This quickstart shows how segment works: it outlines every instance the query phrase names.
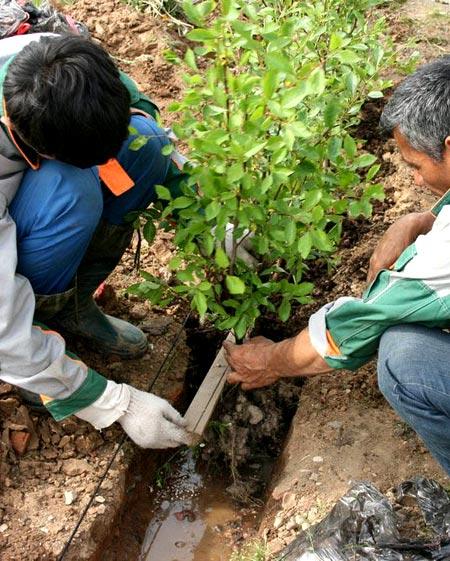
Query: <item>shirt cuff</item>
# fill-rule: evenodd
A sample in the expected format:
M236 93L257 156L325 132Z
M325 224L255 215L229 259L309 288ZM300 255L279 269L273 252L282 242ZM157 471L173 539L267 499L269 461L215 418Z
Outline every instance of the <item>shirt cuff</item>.
M102 429L109 426L120 418L126 411L128 407L130 399L130 390L128 384L118 384L108 379L105 390L101 396L92 404L76 413L77 417L90 423L97 429Z

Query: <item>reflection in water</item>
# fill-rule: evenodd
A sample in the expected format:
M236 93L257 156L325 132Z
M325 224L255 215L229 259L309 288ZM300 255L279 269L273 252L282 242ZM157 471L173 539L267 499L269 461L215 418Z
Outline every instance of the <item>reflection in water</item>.
M203 478L196 470L196 463L190 450L183 458L179 465L173 468L176 472L164 488L159 492L155 499L155 514L146 532L139 561L228 561L232 551L221 533L220 527L237 518L239 513L225 493L225 481L222 488L214 481L214 487L204 482Z

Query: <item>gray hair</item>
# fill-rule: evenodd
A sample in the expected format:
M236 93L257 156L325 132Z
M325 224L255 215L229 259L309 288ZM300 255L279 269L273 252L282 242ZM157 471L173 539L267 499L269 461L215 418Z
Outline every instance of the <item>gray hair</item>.
M445 140L450 134L450 56L445 56L421 67L400 84L386 105L381 116L380 123L381 128L388 132L398 129L412 147L436 160L442 160Z

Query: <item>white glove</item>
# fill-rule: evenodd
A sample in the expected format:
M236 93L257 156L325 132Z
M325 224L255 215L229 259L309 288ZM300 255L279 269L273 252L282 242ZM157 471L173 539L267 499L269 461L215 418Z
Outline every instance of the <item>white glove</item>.
M126 411L118 420L129 437L138 445L144 448L164 448L175 447L189 442L189 436L184 428L185 422L179 413L165 400L153 394L141 391L129 385L130 393L130 400Z
M258 264L257 259L248 251L252 249L251 240L254 234L247 229L246 229L241 237L237 239L238 246L236 252L236 257L242 260L246 265L252 269L255 269ZM234 225L231 223L227 223L225 231L224 246L225 252L229 258L232 258L233 250L233 237ZM212 233L214 236L215 230L213 227Z

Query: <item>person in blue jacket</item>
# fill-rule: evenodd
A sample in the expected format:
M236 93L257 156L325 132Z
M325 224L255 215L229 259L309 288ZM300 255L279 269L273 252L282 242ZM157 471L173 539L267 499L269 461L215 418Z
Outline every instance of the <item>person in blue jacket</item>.
M78 335L90 341L98 350L128 358L141 356L147 349L147 338L136 326L104 314L93 300L93 292L115 267L131 240L132 227L124 218L129 212L146 208L156 197L154 185L165 184L175 194L183 177L172 158L161 153L170 141L166 133L157 123L155 107L117 67L104 49L88 39L76 35L30 34L0 40L0 92L1 96L0 147L0 245L2 249L0 268L0 379L17 386L31 398L41 400L57 421L74 414L101 429L118 421L133 440L143 447L163 448L177 446L187 441L183 418L167 401L126 384L108 380L68 352L60 332ZM138 151L130 146L136 136L145 136L146 142Z

